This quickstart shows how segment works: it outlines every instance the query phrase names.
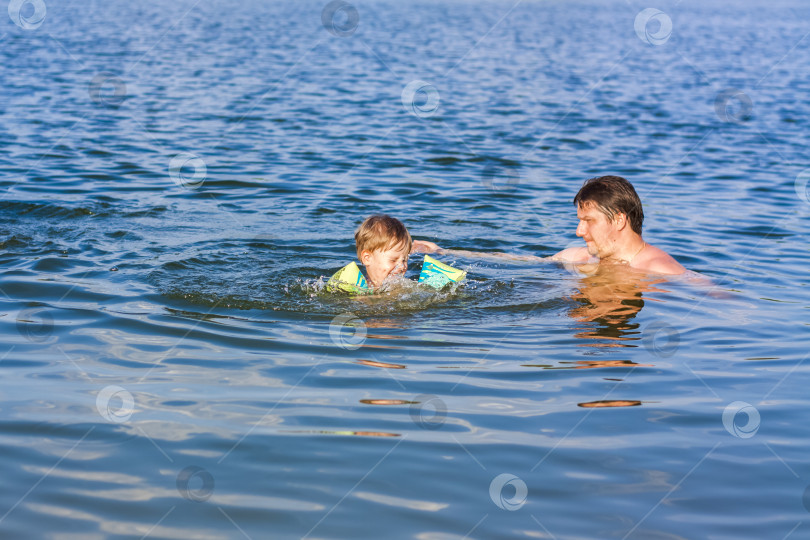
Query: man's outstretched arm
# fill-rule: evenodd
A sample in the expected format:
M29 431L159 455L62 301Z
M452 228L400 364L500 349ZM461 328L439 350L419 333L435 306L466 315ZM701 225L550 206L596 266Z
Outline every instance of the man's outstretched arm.
M540 257L529 255L518 255L496 252L476 252L464 250L456 250L444 249L432 242L414 239L411 252L414 253L422 253L460 256L474 258L485 258L497 260L527 261L534 262L544 262L554 260L550 258Z

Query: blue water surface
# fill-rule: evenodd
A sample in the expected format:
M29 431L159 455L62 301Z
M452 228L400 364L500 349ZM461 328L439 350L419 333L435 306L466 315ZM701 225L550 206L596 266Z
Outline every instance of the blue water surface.
M810 6L798 0L722 2L470 1L427 2L93 1L13 0L1 24L0 181L0 536L10 538L309 538L794 539L810 537L810 365L807 361L810 89ZM645 204L644 240L664 249L701 278L662 278L606 269L589 276L567 266L460 256L438 257L469 272L465 285L436 292L412 287L364 300L323 293L324 279L355 258L353 232L366 215L383 212L402 218L414 237L457 249L545 256L580 242L572 199L583 180L608 173L631 179ZM422 258L414 254L407 277L417 278Z

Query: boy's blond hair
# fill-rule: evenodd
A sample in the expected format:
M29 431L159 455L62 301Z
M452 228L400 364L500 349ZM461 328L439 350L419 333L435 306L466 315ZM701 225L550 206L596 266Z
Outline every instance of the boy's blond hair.
M412 239L407 229L401 221L388 215L374 215L369 217L360 225L355 234L357 256L360 258L363 251L373 252L381 249L386 250L399 245L407 245L409 253L412 246Z

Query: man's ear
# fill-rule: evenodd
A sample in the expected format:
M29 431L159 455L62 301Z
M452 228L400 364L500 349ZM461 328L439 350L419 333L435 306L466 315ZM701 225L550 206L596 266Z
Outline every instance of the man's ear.
M618 230L623 230L629 224L625 213L617 213L614 218L614 222Z

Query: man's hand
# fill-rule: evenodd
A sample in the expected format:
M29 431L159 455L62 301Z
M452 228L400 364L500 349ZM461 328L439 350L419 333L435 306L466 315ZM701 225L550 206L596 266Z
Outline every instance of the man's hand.
M441 250L439 246L433 242L420 240L414 240L412 243L411 253L434 253Z

